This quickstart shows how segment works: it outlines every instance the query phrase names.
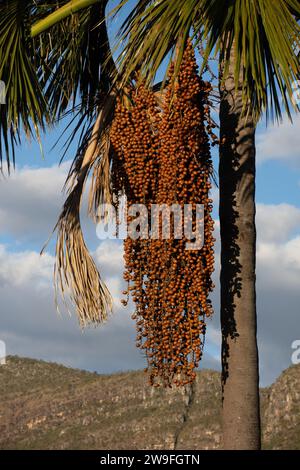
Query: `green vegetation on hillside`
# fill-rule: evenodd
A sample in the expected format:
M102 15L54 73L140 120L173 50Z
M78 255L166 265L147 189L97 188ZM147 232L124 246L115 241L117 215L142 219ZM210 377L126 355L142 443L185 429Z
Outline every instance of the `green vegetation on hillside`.
M147 387L147 379L143 372L138 371L106 375L102 375L68 368L60 365L29 359L9 357L6 365L0 367L0 449L183 449L216 449L221 447L221 397L219 372L206 370L198 373L195 385L180 389L155 389ZM272 386L261 391L264 447L270 449L300 449L300 366L293 366L285 371Z

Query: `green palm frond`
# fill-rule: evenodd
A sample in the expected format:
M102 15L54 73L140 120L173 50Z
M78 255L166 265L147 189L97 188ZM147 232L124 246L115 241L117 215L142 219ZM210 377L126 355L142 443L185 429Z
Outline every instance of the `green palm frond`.
M293 98L293 83L299 78L300 68L297 54L300 44L300 29L295 16L300 16L300 3L296 0L188 0L183 2L179 0L160 0L152 1L140 0L134 10L128 17L122 27L120 44L126 44L118 61L124 80L131 76L139 66L148 82L152 82L163 61L181 41L180 51L176 55L176 69L179 69L185 39L193 30L197 39L200 32L206 43L204 62L212 54L218 54L226 72L229 66L231 47L235 48L235 82L242 71L244 105L258 117L265 110L280 118L284 108L290 116L290 107L296 107Z
M46 126L57 121L73 108L74 119L76 120L75 133L81 131L84 138L83 124L88 126L93 122L95 109L111 88L114 65L110 50L105 20L105 10L108 0L85 2L86 7L59 20L50 28L33 38L31 36L32 25L37 25L71 3L80 3L54 0L0 0L0 79L6 84L6 105L0 105L0 165L6 153L8 166L14 159L15 145L19 143L24 129L26 136L35 135L39 139Z
M293 0L258 0L254 2L250 0L235 0L230 2L230 7L226 9L228 2L214 0L210 1L206 0L202 6L205 17L205 31L208 41L207 56L215 49L220 52L221 60L224 60L225 73L229 63L228 51L233 47L235 60L235 82L237 83L241 69L245 107L250 103L257 117L264 110L273 117L281 118L283 108L291 118L291 107L296 108L293 98L293 84L298 80L300 69L297 53L300 43L300 28L292 11L300 13L300 2ZM223 11L224 17L219 13ZM215 20L218 14L218 21Z
M40 130L44 129L46 122L50 120L47 103L37 75L34 63L34 51L28 28L30 12L34 2L30 0L0 1L0 79L5 83L6 91L6 104L0 104L0 164L2 169L3 157L5 153L9 170L11 157L14 163L14 153L15 143L20 140L20 136L23 129L28 136L34 135L39 137Z
M168 54L174 51L176 45L180 39L182 46L177 59L177 68L178 68L183 54L184 40L188 38L192 25L196 18L199 5L199 0L188 0L184 2L177 0L171 2L166 0L148 1L150 0L139 0L136 5L123 24L120 33L120 40L115 47L120 47L125 43L123 50L118 59L118 65L125 81L127 81L136 70L141 68L147 84L153 81L157 71Z
M76 106L85 116L90 118L102 97L109 92L111 85L111 76L114 65L110 51L105 20L105 8L108 0L103 0L96 4L70 16L56 24L49 30L43 33L35 40L36 48L43 61L45 93L52 113L58 119L65 113L69 106Z

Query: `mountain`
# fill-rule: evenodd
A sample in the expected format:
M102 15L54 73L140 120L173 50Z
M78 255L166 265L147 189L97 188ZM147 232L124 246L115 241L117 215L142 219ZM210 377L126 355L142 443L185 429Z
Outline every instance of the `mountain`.
M200 449L218 449L221 445L221 429L220 410L221 402L220 377L218 372L207 370L199 372L193 386L179 389L153 389L148 386L143 372L137 371L107 375L103 375L72 369L52 363L16 357L8 357L6 365L0 366L0 449ZM273 385L261 390L261 399L263 434L263 446L267 449L300 449L300 365L285 370Z

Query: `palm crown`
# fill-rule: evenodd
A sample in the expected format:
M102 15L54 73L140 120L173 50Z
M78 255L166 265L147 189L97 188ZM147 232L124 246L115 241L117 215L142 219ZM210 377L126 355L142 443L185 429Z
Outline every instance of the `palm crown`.
M71 106L73 112L78 118L78 128L94 119L95 108L106 94L116 73L108 42L104 16L108 0L79 0L65 1L51 0L46 3L42 0L0 0L0 77L7 85L7 106L1 108L0 130L1 134L0 159L5 154L8 160L23 127L26 134L34 133L38 136L45 126L54 122ZM205 40L205 58L217 53L227 69L229 63L231 46L235 49L235 70L236 78L242 69L244 86L243 91L244 101L258 117L265 110L277 117L281 117L282 103L289 116L295 104L293 100L293 86L299 77L299 62L298 58L300 35L297 19L300 15L300 6L298 0L256 0L188 0L184 2L177 0L139 0L122 26L121 41L126 44L118 62L118 74L126 81L138 67L142 69L148 82L152 81L164 58L179 44L179 52L176 56L177 70L181 61L184 41L191 33ZM126 5L128 0L122 0L119 7Z

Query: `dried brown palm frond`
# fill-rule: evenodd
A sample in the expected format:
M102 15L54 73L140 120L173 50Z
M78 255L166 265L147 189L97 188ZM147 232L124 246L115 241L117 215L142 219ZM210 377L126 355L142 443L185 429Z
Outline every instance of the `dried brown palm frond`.
M56 228L58 232L56 250L55 277L56 299L57 302L57 290L61 292L63 300L66 301L65 294L67 294L75 305L80 323L82 327L90 323L98 324L104 322L112 308L112 303L110 294L107 288L103 282L95 264L85 244L80 224L80 217L79 213L82 194L82 185L78 184L68 197L65 203L64 208L61 214Z
M89 252L85 243L80 222L80 211L83 193L88 176L94 165L103 168L102 174L106 173L109 149L108 130L112 119L116 94L113 90L106 100L96 120L84 153L78 158L67 179L67 189L68 195L54 231L57 231L56 260L54 273L56 296L56 302L58 306L58 292L60 292L65 305L68 297L75 306L81 326L85 326L92 323L97 324L104 322L107 318L112 309L112 301L110 293L102 280L94 261ZM108 188L110 183L105 183L100 191L101 185L93 185L90 194L90 199L98 202L100 193L105 197L109 197Z
M112 204L113 200L110 169L111 167L111 150L109 134L108 132L102 139L102 146L99 158L94 162L93 169L89 194L88 209L89 214L96 223L99 218L99 213L98 215L99 207L103 204Z

